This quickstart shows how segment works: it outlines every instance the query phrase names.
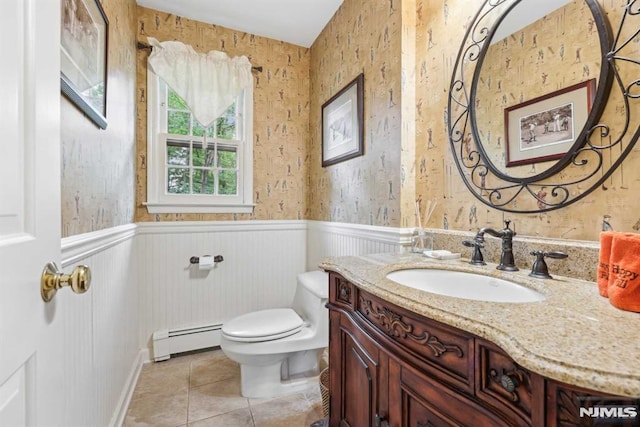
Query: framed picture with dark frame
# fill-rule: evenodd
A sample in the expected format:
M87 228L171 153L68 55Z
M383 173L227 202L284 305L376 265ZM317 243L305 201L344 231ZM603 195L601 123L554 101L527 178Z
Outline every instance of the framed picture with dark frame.
M108 32L108 20L99 0L61 0L61 92L92 121L101 129L105 129L107 125L106 114L107 72Z
M322 167L332 165L364 154L363 100L364 74L361 73L353 80L337 93L322 106Z
M559 159L570 149L587 120L592 107L596 84L594 78L530 100L508 108L504 109L506 148L506 166L510 167L547 161Z

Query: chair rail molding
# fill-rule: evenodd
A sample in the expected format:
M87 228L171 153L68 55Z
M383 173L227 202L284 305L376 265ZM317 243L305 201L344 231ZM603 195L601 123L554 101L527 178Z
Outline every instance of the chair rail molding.
M62 267L66 267L80 260L119 244L124 241L135 237L137 230L137 224L126 224L101 230L63 238L61 239Z

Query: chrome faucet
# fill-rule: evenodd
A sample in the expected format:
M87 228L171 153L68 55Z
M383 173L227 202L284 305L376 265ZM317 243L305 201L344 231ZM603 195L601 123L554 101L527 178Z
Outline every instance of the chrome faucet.
M502 239L502 249L499 266L495 267L499 270L508 271L517 271L519 270L515 265L512 247L513 238L516 234L515 231L510 229L509 226L511 221L507 219L504 220L505 228L499 231L489 227L484 227L479 230L472 241L464 241L463 244L474 248L470 263L477 265L485 265L480 248L484 247L484 235L487 234Z

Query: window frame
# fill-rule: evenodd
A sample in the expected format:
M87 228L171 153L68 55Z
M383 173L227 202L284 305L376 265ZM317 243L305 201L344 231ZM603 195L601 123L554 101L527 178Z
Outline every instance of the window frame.
M171 194L166 191L167 173L167 158L166 141L168 136L175 137L166 133L166 118L162 114L167 110L159 103L162 92L160 88L161 80L152 70L147 69L147 200L145 204L149 213L252 213L254 208L253 197L253 87L246 88L239 97L236 106L238 117L242 122L237 145L237 195L182 194ZM179 135L177 139L193 141L192 136Z

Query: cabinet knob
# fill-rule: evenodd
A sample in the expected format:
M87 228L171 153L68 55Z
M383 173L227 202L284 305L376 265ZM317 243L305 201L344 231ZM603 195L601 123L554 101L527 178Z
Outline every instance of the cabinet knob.
M375 427L389 427L389 424L385 417L382 417L378 414L376 414L374 418Z
M514 392L515 390L519 385L519 381L518 380L515 376L511 376L504 374L500 377L500 382L502 386L506 391L510 392Z

